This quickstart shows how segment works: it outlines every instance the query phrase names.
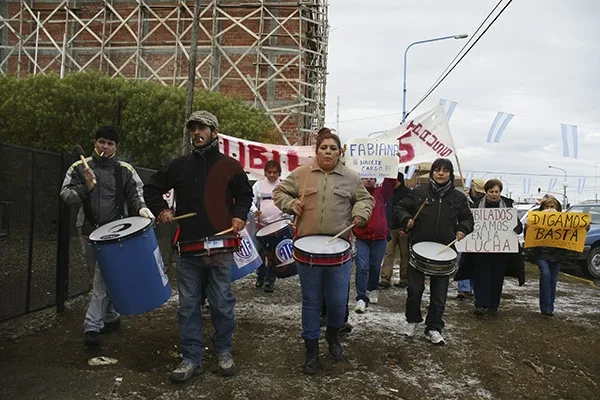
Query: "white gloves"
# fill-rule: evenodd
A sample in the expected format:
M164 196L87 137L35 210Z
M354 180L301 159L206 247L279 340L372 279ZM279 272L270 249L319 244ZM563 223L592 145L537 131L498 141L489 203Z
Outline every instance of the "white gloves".
M149 218L154 220L155 218L155 217L148 207L144 207L139 210L139 215L142 217Z

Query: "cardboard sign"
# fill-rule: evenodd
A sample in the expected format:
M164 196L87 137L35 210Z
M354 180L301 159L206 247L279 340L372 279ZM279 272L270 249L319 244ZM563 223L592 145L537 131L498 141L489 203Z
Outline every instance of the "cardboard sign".
M346 155L345 154L346 166L358 173L361 178L396 178L398 173L398 167L399 159L397 154L399 149L398 144L396 139L388 138L384 140L377 138L368 138L366 139L352 139L348 141Z
M518 235L513 231L517 224L517 210L513 208L476 208L471 210L474 218L474 231L455 244L457 251L471 253L515 253L519 251L518 242Z
M590 224L591 218L589 213L529 211L528 216L527 228L525 238L525 248L536 247L552 247L565 249L583 253L586 238L587 228Z

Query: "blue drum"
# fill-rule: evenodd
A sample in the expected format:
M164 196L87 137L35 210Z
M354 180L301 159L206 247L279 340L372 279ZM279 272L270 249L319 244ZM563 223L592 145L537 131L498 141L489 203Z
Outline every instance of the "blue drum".
M99 266L101 270L114 306L119 313L127 315L140 314L155 309L167 301L171 294L171 287L164 271L164 264L152 224L152 220L141 217L130 217L111 222L95 229L88 238L95 250Z
M276 221L262 228L256 233L256 237L265 252L272 253L275 255L275 267L286 265L292 260L293 262L293 233L290 225L291 221L287 220L282 220Z

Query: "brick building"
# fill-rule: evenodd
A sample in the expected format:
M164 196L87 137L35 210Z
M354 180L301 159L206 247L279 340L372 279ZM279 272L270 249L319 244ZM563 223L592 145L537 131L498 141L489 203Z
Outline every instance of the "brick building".
M187 84L194 4L194 0L0 0L0 74L20 77L30 74L54 72L59 73L97 69L110 76L155 81L165 85L183 87ZM324 123L328 31L327 0L214 0L201 2L196 71L196 87L231 95L266 111L286 140L291 143L307 141L307 134Z

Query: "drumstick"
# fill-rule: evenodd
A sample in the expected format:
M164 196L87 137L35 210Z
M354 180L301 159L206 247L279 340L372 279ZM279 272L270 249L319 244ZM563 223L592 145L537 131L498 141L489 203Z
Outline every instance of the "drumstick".
M183 219L195 216L198 214L195 212L191 213L190 213L177 216L172 218L172 221L179 220L179 219Z
M439 251L437 254L438 255L445 251L448 248L454 244L458 239L457 238L455 239Z
M310 171L312 170L312 165L309 170L309 172L306 177L304 183L300 199L300 202L302 202L304 198L306 191L310 175ZM296 226L296 224L298 221L299 215L296 215L294 221L293 220L293 225Z
M354 223L344 229L340 232L327 241L327 243L333 242L332 241L340 236L344 233L351 229L356 225Z
M81 161L85 169L90 169L88 164L85 158L85 154L81 145L76 145L74 149L75 156L79 155ZM97 182L95 178L93 178L92 183L96 186Z
M233 232L234 228L232 227L228 229L215 234L215 236L223 235L224 234L231 232Z
M415 215L412 219L413 219L413 224L414 222L422 210L427 201L426 199L419 208L416 214Z

